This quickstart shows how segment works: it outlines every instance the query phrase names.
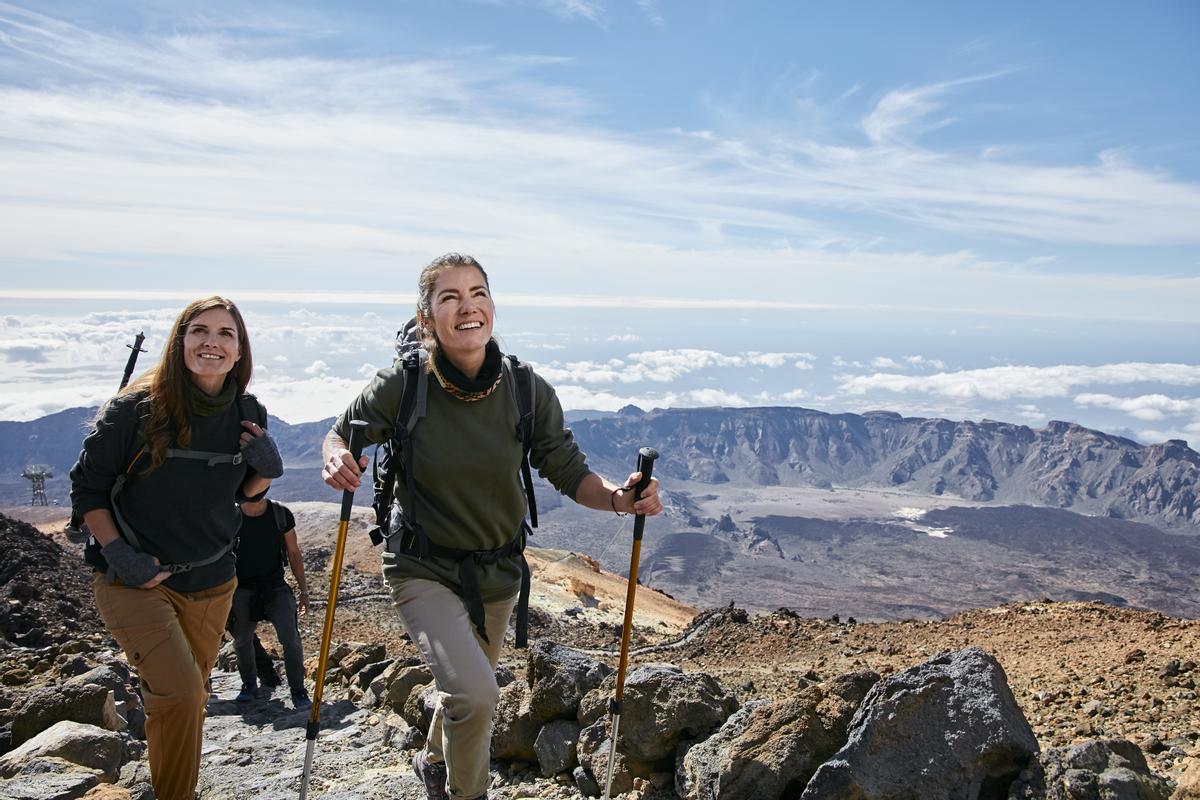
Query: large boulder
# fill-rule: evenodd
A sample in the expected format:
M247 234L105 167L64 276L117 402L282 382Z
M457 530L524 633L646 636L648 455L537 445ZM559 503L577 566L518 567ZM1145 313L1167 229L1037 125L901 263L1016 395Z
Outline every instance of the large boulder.
M10 778L19 773L31 759L52 757L102 772L110 783L118 777L125 748L122 738L119 734L95 726L62 720L0 758L0 777Z
M604 679L612 673L612 669L605 664L567 647L549 640L539 640L530 647L528 659L527 679L531 689L530 705L533 716L542 722L558 719L575 719L580 702L587 693L600 686Z
M1090 740L1069 746L1047 750L1031 761L1011 787L1008 796L1009 800L1167 800L1171 790L1167 781L1151 772L1141 751L1135 744L1124 740Z
M102 773L55 757L39 757L27 760L19 773L10 779L0 779L0 800L75 800L84 796L87 791L100 783Z
M817 770L802 795L802 800L969 800L1005 796L1008 787L1038 750L1037 740L1011 693L1002 667L993 656L975 647L940 655L920 665L877 682L868 693L850 724L847 743Z
M871 671L844 675L826 689L814 686L807 688L799 696L777 701L753 701L730 717L720 729L707 739L682 751L676 771L676 788L681 797L703 800L772 800L786 796L795 797L801 792L819 765L837 751L845 741L847 727L858 705L879 676Z
M131 735L139 739L145 739L145 714L140 693L133 688L137 679L132 677L127 665L114 659L109 663L95 667L69 679L66 683L73 686L96 685L111 690L113 694L115 711L125 722Z
M653 762L674 757L677 745L684 739L701 739L716 729L739 707L736 698L721 687L714 678L704 673L685 673L677 667L666 665L646 665L629 672L624 685L618 747L634 761ZM599 688L589 693L580 704L578 719L582 726L587 727L605 716L607 703L615 688L615 676L610 676Z
M73 685L65 684L61 686L37 689L30 693L13 717L12 726L12 746L18 746L58 722L68 720L93 725L109 730L122 730L126 723L116 712L113 692L106 687L93 684Z

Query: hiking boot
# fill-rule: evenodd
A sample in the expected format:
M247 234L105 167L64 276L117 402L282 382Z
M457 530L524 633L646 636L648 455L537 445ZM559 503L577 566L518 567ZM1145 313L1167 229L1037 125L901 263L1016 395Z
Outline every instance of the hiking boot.
M432 762L426 760L426 752L423 748L415 754L412 762L414 773L422 780L425 785L429 800L449 800L447 789L447 771L444 762Z
M304 690L290 692L294 710L306 710L311 709L312 703L306 691Z
M272 666L269 670L259 670L259 681L264 687L275 688L282 685L282 680L276 669Z
M253 686L242 685L241 689L235 699L236 702L241 703L246 703L254 701L256 699L257 687Z

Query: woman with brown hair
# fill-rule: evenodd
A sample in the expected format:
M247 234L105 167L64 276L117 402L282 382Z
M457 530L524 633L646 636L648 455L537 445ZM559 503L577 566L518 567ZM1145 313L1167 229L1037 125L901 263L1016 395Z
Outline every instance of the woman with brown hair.
M523 579L526 500L519 475L524 443L513 431L519 405L511 383L516 380L492 333L495 310L486 273L475 259L451 252L426 266L419 277L417 317L427 367L417 378L426 382L425 413L409 434L413 474L396 478L396 500L388 527L382 570L405 626L432 671L441 694L425 744L412 763L431 800L486 798L493 717L499 693L494 671ZM637 501L631 488L642 476L634 472L621 487L592 472L564 422L562 408L551 385L533 374L534 414L528 462L560 492L588 508L619 513L658 514L663 508L653 479ZM366 440L379 443L392 438L410 370L398 365L382 370L346 410L325 439L323 478L328 485L346 491L358 487L366 458L357 463L347 448L350 419L367 421Z
M243 317L231 301L216 296L194 301L179 314L159 362L109 401L99 412L71 475L73 504L91 532L84 558L96 571L92 584L100 616L138 672L147 719L146 730L153 789L158 800L192 800L197 783L208 676L214 664L236 583L233 545L241 521L236 500L262 497L283 468L277 448L266 430L266 412L252 395L244 394L254 367Z

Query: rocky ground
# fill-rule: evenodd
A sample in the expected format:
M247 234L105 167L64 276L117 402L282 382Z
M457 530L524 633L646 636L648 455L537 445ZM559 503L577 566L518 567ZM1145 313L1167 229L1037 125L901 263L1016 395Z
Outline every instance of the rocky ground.
M667 662L713 675L742 701L793 694L801 687L855 670L870 669L885 675L907 669L940 652L975 645L995 655L1043 749L1099 736L1125 738L1140 746L1154 771L1177 780L1200 743L1200 702L1197 698L1200 622L1095 603L1019 603L961 613L943 621L857 623L851 619L811 619L784 612L754 615L732 608L706 611L692 620L694 610L644 589L638 593L634 664ZM5 626L0 656L0 724L5 724L31 690L59 682L71 658L113 647L91 609L86 567L78 560L78 546L61 535L61 520L38 519L48 536L38 536L31 527L0 517L0 535L6 556L0 572ZM215 673L200 796L206 799L286 795L295 789L303 759L305 715L292 712L282 689L243 706L233 702L237 678L226 670ZM324 713L311 797L332 800L423 797L407 765L412 743L385 713L360 708L340 690L333 691ZM533 553L536 573L532 637L559 641L613 663L625 590L621 578L596 571L592 561L563 552ZM415 656L384 596L374 568L378 552L356 545L344 585L345 606L339 606L337 640L382 641L390 658ZM539 777L528 764L498 764L493 797L578 797L567 785ZM315 536L305 547L316 597L323 586L328 540ZM322 609L317 606L303 624L308 654L315 653ZM134 788L145 775L142 755L123 770L121 783ZM507 648L503 662L519 677L525 673L525 654ZM674 796L666 789L646 785L645 795ZM35 628L45 637L36 644L27 638ZM0 797L34 797L11 792Z

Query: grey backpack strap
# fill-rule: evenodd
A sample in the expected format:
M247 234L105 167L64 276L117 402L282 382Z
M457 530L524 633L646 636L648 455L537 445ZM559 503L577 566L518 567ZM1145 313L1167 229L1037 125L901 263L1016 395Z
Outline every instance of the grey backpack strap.
M121 493L127 480L128 472L118 475L110 491L110 507L119 532L134 550L141 552L142 548L138 539L132 528L126 521L120 511L117 499Z
M210 467L225 463L236 465L242 464L243 456L241 452L233 454L190 450L186 449L166 449L166 458L176 458L198 460L203 460Z

